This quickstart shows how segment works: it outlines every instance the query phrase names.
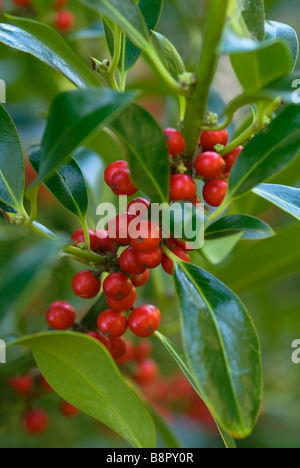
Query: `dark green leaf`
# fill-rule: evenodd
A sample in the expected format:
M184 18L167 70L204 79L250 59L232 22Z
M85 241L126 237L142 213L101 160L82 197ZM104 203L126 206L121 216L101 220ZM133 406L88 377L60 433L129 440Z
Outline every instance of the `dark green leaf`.
M299 155L300 151L300 109L296 106L289 106L281 112L277 118L264 130L253 138L247 145L241 154L233 168L229 181L228 192L226 198L225 204L231 199L240 196L281 171Z
M18 26L6 24L0 24L0 41L9 46L32 55L61 73L75 85L80 88L85 88L89 86L100 86L101 84L97 78L89 68L82 62L65 41L57 32L46 24L31 20L22 18L10 17L8 18Z
M300 221L300 189L281 185L271 184L262 184L252 190L254 193L267 200L274 204L294 217Z
M92 329L96 329L97 327L97 320L101 312L108 308L108 307L105 294L101 294L101 295L94 304L89 310L82 320L82 324Z
M229 236L238 233L242 233L242 239L261 239L273 236L275 233L266 223L259 219L251 216L243 215L231 215L220 219L215 222L208 227L205 232L205 239L216 239Z
M134 93L119 94L110 90L106 90L98 88L81 90L63 93L56 98L51 109L46 130L42 141L39 174L39 180L50 177L55 170L64 163L71 153L78 146L99 126L103 127L109 124L128 106L135 96Z
M155 119L143 108L137 105L132 105L123 112L119 118L115 120L111 126L113 130L117 133L127 148L130 167L133 180L137 187L141 188L149 197L154 202L168 202L169 198L169 158L166 140L162 131Z
M20 141L17 130L10 116L2 105L0 105L0 200L5 204L1 206L6 210L6 205L10 207L9 211L23 211L24 179L24 168L23 155Z
M259 413L262 396L262 371L259 342L253 323L245 307L234 293L218 280L208 273L192 264L182 263L176 265L175 272L175 283L181 306L183 328L182 332L185 350L191 368L198 382L200 390L209 406L225 428L233 435L237 437L245 437L251 433Z
M59 169L55 174L45 182L45 185L58 201L68 210L81 220L84 220L87 212L88 204L88 196L84 177L77 163L72 158L70 161ZM39 173L40 157L40 153L41 149L38 145L29 149L29 159L36 173Z
M199 385L197 381L194 377L189 367L185 357L183 353L180 348L166 337L160 333L156 331L156 336L157 336L181 369L183 373L194 389L202 400L204 401L204 398L199 388ZM219 431L224 443L227 448L236 448L235 442L229 433L223 429L217 421L212 413Z
M93 200L93 208L95 209L101 201L101 194L103 186L103 175L105 166L102 160L98 154L88 148L82 147L75 152L73 156L75 160L79 166L83 174L87 186L89 198L90 201Z
M253 93L253 97L275 99L281 97L285 103L290 104L300 105L299 89L300 81L300 76L299 72L294 72L276 80L272 82L267 84L264 88Z
M172 76L177 80L179 75L185 72L185 66L182 59L179 54L177 50L174 46L166 37L161 34L157 32L153 32L153 37L156 39L159 51L166 66Z
M289 47L293 58L293 63L295 67L298 58L299 50L299 43L296 31L290 26L279 22L273 21L265 21L265 35L266 39L276 38L283 39Z
M43 375L52 387L61 397L92 417L104 423L118 433L132 445L137 448L154 448L156 444L156 438L154 424L149 414L138 398L126 384L114 361L105 347L96 340L79 333L65 332L51 332L38 334L22 338L14 342L13 345L28 345L32 350L35 360Z

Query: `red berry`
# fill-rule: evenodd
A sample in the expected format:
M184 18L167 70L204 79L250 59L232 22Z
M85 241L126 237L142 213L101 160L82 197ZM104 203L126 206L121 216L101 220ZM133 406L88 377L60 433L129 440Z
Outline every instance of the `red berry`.
M108 305L112 310L117 311L124 311L128 310L132 308L136 300L137 296L137 292L135 287L133 287L131 292L128 296L118 300L114 300L107 297L107 301Z
M130 170L127 168L123 168L125 169L120 169L115 172L112 177L111 182L111 188L114 193L119 196L124 195L130 196L135 194L138 190L133 183L130 174Z
M79 297L89 299L94 297L98 294L100 290L101 284L100 280L93 275L92 271L87 270L77 273L74 277L72 282L72 286L74 294Z
M137 251L143 252L150 251L158 247L161 241L162 235L159 225L155 222L146 220L142 220L137 226L137 231L138 237L136 238L131 237L131 244L133 248Z
M135 349L133 345L130 340L125 340L126 348L126 352L120 358L116 359L116 362L119 364L125 364L129 362L134 359L135 353Z
M228 132L225 128L225 130L215 132L211 131L203 131L201 135L200 140L199 142L202 148L209 151L213 151L214 150L216 145L221 145L225 146L228 144L229 138Z
M26 430L29 434L33 434L35 435L40 434L46 431L49 425L49 419L48 415L44 410L40 409L34 409L29 411L24 415L23 420L24 425Z
M236 148L236 149L224 156L224 160L226 164L225 171L225 172L230 173L235 163L243 149L243 146L240 146Z
M121 169L128 169L128 164L126 161L120 160L112 163L107 167L104 173L104 179L106 183L110 188L112 184L112 178L115 172Z
M215 152L206 152L199 155L196 160L195 164L195 168L198 174L205 178L209 179L217 177L224 171L225 167L225 162L223 158L219 154Z
M143 340L145 341L140 342L136 348L135 353L135 357L136 361L141 362L145 360L151 355L153 348L151 341L147 340Z
M76 314L74 309L69 303L62 301L58 301L51 304L49 308L46 313L46 319L50 327L56 330L65 330L72 327L74 323L76 318Z
M164 255L162 262L162 266L165 272L169 274L169 275L173 275L174 269L174 262L166 255ZM184 250L180 248L177 247L172 250L172 253L178 257L179 258L186 262L190 262L190 258L187 252Z
M80 412L80 410L79 410L68 402L62 402L60 406L60 411L64 416L68 417L72 417L78 415Z
M185 174L175 174L171 176L170 189L170 200L174 201L178 201L191 200L195 196L197 188L195 181L189 176Z
M19 6L23 7L27 7L31 6L31 1L29 0L12 0L13 3Z
M141 214L141 209L142 211L142 215L145 211L145 215L151 203L147 199L140 197L136 197L138 198L133 199L128 205L127 209L128 213L132 214L135 216L140 216Z
M92 332L88 332L87 335L95 339L101 343L109 350L111 349L111 345L110 341L106 336L101 333L94 331L90 331Z
M174 239L175 244L180 248L188 252L196 250L188 241L181 239Z
M101 252L104 251L108 251L113 252L114 250L114 246L113 244L109 238L108 233L106 230L102 229L98 230L96 232L98 239L98 247Z
M134 275L139 275L145 273L145 268L138 262L137 255L138 252L132 247L130 247L123 251L119 259L120 266L126 273Z
M127 245L130 243L129 228L131 221L135 219L135 216L131 214L125 212L120 214L111 220L108 224L108 235L110 240L115 243L122 245Z
M148 384L152 382L158 377L158 373L159 373L157 364L153 360L149 359L139 363L135 372L134 375L135 380L141 385L146 384Z
M111 273L105 280L103 284L103 290L106 295L112 299L117 300L127 296L131 293L133 286L131 281L125 274L121 273Z
M131 280L132 284L136 287L141 287L145 285L148 281L150 276L150 273L148 269L145 272L139 275L136 275L132 276Z
M150 251L144 252L138 252L137 254L137 258L140 264L147 268L152 269L156 268L161 264L163 256L163 252L161 248L159 246L154 249Z
M183 136L180 132L175 129L171 128L168 128L164 130L165 137L166 136L168 148L171 155L174 155L182 153L185 149L186 142Z
M203 196L206 203L211 206L216 207L220 206L224 199L226 195L228 184L228 182L224 180L220 179L213 179L205 184L203 188Z
M30 393L32 389L34 384L34 380L33 379L30 375L25 375L27 376L21 376L9 379L7 383L12 388L20 395L26 395Z
M160 311L155 307L150 305L146 305L137 308L132 312L129 318L129 327L132 332L137 336L144 338L151 336L158 328L160 324L161 320L161 316Z
M99 239L96 232L90 229L89 228L90 246L91 250L93 251L97 250L98 247L99 249ZM85 239L83 229L79 229L73 233L72 238L75 242L75 246L77 246L80 244L85 242Z
M126 331L127 327L127 319L126 315L122 312L118 312L113 310L107 309L100 314L97 321L97 325L99 329L105 336L114 337L119 337L123 335Z
M120 358L125 355L126 351L126 342L124 338L122 337L119 337L115 338L110 338L111 347L110 352L113 358L116 360Z
M61 31L66 31L70 30L73 26L75 22L75 18L71 10L63 10L59 12L58 12L55 19L55 24L57 29Z

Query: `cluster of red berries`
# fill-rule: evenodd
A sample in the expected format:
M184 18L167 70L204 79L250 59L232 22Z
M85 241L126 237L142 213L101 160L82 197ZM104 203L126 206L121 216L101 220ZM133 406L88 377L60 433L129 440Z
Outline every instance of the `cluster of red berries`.
M27 408L22 417L22 423L25 430L28 434L35 435L39 435L45 432L50 427L50 418L48 412L42 408L36 407L35 400L39 399L44 391L49 392L53 392L53 390L46 380L38 374L38 370L34 369L32 373L26 375L13 377L7 380L7 384L20 396L26 398L25 405ZM71 417L78 414L79 410L67 402L66 401L62 401L59 408L62 415L66 417Z
M64 8L68 0L53 0L53 6L56 11L54 19L54 24L57 29L62 32L66 32L70 30L74 26L75 22L75 18L73 13L71 10ZM32 4L31 0L12 0L13 3L19 7L23 7L30 8Z

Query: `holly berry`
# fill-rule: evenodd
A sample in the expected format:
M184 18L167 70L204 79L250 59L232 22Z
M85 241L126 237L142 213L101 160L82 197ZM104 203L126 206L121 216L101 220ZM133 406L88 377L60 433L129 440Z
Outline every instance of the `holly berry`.
M137 216L141 214L140 211L143 210L142 213L143 213L145 209L145 213L147 211L150 206L151 202L146 199L141 197L136 197L138 198L133 199L128 205L127 209L128 213L132 214L135 216ZM139 205L143 205L144 206L139 206ZM146 209L144 208L145 206L146 208Z
M164 255L162 262L162 266L165 272L170 275L173 275L174 269L174 262L166 255ZM172 250L173 251L171 252L179 258L186 262L190 262L190 258L187 252L184 250L180 248L177 247Z
M126 342L124 338L123 337L119 337L115 338L111 337L113 338L110 338L111 347L110 352L113 358L116 360L120 358L125 355L126 351Z
M120 160L112 163L105 169L104 174L104 179L106 183L110 188L112 184L112 178L115 172L116 172L121 169L128 169L128 164L126 161Z
M66 417L72 417L77 415L81 412L78 409L69 403L67 402L62 402L60 406L60 412Z
M108 233L106 230L102 229L98 230L96 232L98 239L98 247L101 252L108 251L113 252L114 250L114 246L112 242L109 238Z
M34 382L33 378L29 375L24 375L26 376L21 376L12 378L7 381L8 385L12 388L20 395L26 395L30 393L33 387L34 383Z
M137 255L138 262L145 267L151 269L153 269L157 267L161 264L163 256L163 252L161 248L159 246L154 249L150 251L144 252L138 252Z
M148 358L151 354L153 349L153 345L152 345L151 341L147 340L143 340L145 341L140 342L136 348L135 353L135 358L137 362L142 362Z
M111 241L120 245L127 245L130 243L129 228L131 221L136 217L133 215L126 212L120 214L114 218L110 221L109 221L107 230L109 238Z
M133 286L131 281L125 274L121 273L111 273L105 280L103 284L103 290L106 295L110 298L116 300L122 299L122 298L127 296L131 293Z
M182 153L185 149L186 144L185 140L183 136L180 132L173 128L168 128L164 130L165 137L166 136L168 148L171 155L174 155Z
M34 409L29 411L24 415L23 420L24 425L26 430L29 434L36 435L40 434L46 431L49 425L49 419L48 415L44 410L40 409Z
M220 206L224 199L226 195L228 184L228 182L222 179L213 179L205 184L203 188L203 197L206 203L211 206L216 207Z
M57 29L63 32L65 32L69 30L74 26L75 20L74 14L69 10L62 10L57 13L55 20L55 25Z
M155 307L151 305L145 305L135 309L130 315L128 324L131 331L137 336L143 338L151 336L158 328L160 324L161 320L161 314L159 310Z
M146 269L138 262L137 253L137 251L132 247L130 247L123 251L119 259L119 262L120 266L126 273L134 275L140 275L144 273Z
M220 145L225 146L228 144L229 138L228 132L225 128L225 130L215 132L211 131L203 131L201 135L200 140L199 142L202 148L208 151L212 151L214 150L216 145Z
M171 176L170 187L170 200L174 201L178 201L191 200L196 195L197 187L195 181L189 176L185 174L175 174Z
M62 301L59 301L52 303L46 313L46 319L50 327L56 330L65 330L71 328L74 324L76 318L76 314L74 309L69 303Z
M195 162L195 168L197 173L203 177L207 179L215 178L219 176L223 172L225 168L225 161L218 153L210 151L212 152L204 152L198 156Z
M91 331L87 333L87 335L95 339L101 343L109 350L111 349L111 345L110 341L106 336L101 333L95 331Z
M73 279L72 284L73 291L75 295L82 298L89 299L94 297L98 294L100 290L101 284L100 280L91 272L93 271L85 270L87 271L82 271L76 274Z
M118 312L110 309L107 309L100 314L97 321L97 325L99 329L105 336L114 337L119 337L123 335L126 331L127 327L127 319L126 315L122 312Z
M137 226L137 230L140 235L136 238L131 237L130 241L133 248L137 251L141 252L145 252L150 251L158 247L161 241L162 235L159 225L155 222L146 220L142 220Z
M111 188L114 193L119 196L124 195L130 196L135 194L138 190L133 183L130 175L130 171L128 168L124 168L116 171L113 175L111 181Z
M159 373L157 364L152 360L150 358L139 363L135 372L134 375L135 380L141 385L143 385L148 384L152 382L157 378Z
M31 6L31 1L29 0L12 0L13 3L19 6L23 7L27 7Z
M89 229L90 245L90 247L92 251L96 251L99 247L99 239L96 232L91 229ZM73 233L72 238L75 242L75 246L77 246L85 242L85 238L84 234L83 229L79 229Z
M128 310L132 308L136 300L137 296L137 292L135 287L133 287L131 292L128 296L118 300L114 300L108 297L107 298L107 302L109 307L114 311L124 311Z
M126 352L120 358L116 359L116 362L119 364L125 364L129 362L134 359L135 355L135 349L133 345L130 340L125 340L126 348Z
M139 275L136 275L132 276L131 280L132 284L136 287L141 287L145 285L148 281L150 276L150 273L148 269L145 272Z
M225 172L230 173L235 163L243 149L243 146L240 146L236 148L236 149L224 156L224 160L226 164L225 171Z

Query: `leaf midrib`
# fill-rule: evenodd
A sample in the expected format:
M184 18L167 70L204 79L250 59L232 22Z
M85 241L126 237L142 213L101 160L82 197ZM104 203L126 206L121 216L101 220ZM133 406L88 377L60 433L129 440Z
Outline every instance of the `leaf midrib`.
M20 211L22 211L21 206L21 204L17 200L15 197L15 196L11 190L11 189L5 177L1 168L0 169L0 175L4 183L9 194L11 198L15 204L15 206L12 206L10 203L3 200L4 202L5 203L14 208L16 208Z

